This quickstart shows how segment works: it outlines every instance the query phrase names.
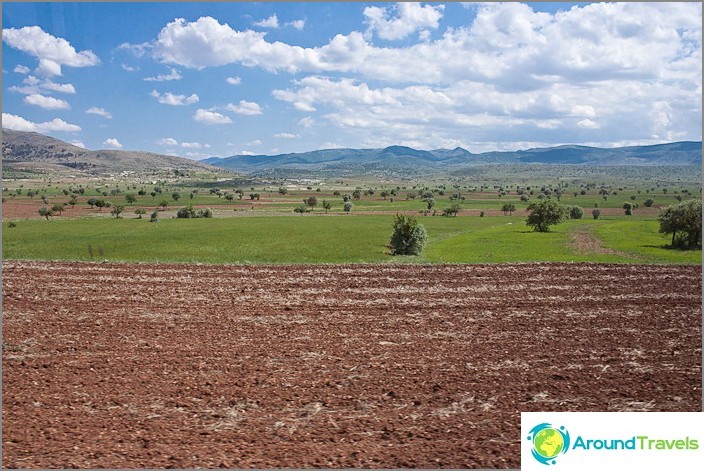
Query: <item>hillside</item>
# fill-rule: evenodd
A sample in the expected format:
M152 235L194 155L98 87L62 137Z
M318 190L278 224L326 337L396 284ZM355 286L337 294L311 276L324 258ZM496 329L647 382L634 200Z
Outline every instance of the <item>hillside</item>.
M202 161L209 164L249 174L266 175L293 173L304 171L343 176L354 174L373 174L402 175L452 172L480 165L513 164L587 165L596 166L671 166L702 165L702 142L677 142L657 145L625 147L608 149L582 146L563 146L548 148L540 148L511 152L490 152L474 154L460 147L453 149L420 150L401 146L392 146L381 149L331 149L299 153L272 155L243 155L224 158L212 158Z
M184 158L147 152L111 150L100 150L94 151L75 146L54 138L37 133L2 129L2 159L3 173L11 175L24 174L49 174L53 176L70 175L83 175L98 176L116 175L126 172L156 175L175 172L192 172L231 173L227 170Z

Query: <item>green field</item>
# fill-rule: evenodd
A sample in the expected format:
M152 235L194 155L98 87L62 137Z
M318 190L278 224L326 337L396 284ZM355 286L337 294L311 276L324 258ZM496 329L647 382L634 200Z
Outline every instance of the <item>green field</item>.
M387 246L392 230L393 215L324 215L316 210L316 214L204 219L163 219L156 223L143 219L86 218L82 219L21 220L12 228L3 220L3 259L42 259L162 262L239 263L374 263L393 262L450 263L555 262L677 263L702 264L701 250L673 250L665 248L669 238L659 233L656 219L638 217L571 220L553 227L550 233L534 233L525 224L525 216L476 217L418 217L428 231L429 241L422 256L389 256ZM585 250L574 245L574 234L582 234L598 248Z

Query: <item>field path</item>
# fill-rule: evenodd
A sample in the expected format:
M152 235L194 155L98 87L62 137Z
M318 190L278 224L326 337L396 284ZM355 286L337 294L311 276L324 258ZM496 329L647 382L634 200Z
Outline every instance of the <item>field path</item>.
M3 352L2 413L3 467L162 468L222 467L519 468L520 411L701 411L701 267L585 264L228 266L4 261L3 266Z

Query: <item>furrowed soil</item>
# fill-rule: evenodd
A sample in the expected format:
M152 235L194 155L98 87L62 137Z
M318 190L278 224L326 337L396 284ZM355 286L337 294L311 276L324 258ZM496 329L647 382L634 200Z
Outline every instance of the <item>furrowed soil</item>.
M4 261L2 284L3 300L2 467L67 468L255 467L466 468L519 468L520 411L701 411L701 267L577 264L431 265L214 266Z

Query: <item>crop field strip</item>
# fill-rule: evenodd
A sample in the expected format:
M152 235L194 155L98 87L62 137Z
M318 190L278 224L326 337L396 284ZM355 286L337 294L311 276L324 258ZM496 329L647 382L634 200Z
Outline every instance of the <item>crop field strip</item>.
M540 410L701 411L701 270L700 266L576 264L453 265L339 265L255 266L130 264L5 261L3 269L3 467L11 467L485 467L518 467L519 411Z

